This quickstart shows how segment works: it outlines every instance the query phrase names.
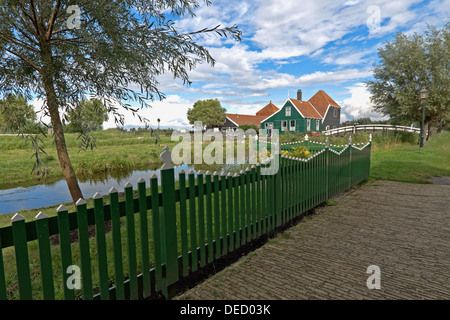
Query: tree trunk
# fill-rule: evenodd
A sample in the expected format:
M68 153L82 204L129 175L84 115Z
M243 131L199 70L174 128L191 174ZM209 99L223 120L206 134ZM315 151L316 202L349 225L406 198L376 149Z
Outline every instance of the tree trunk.
M74 203L83 196L80 188L68 154L63 128L59 112L59 105L55 90L53 78L55 74L51 71L54 70L52 61L51 52L49 47L43 46L42 49L42 56L44 64L41 73L44 85L44 89L46 93L47 102L47 106L50 116L53 128L54 140L62 172L67 184L71 196Z
M430 124L430 120L427 120L425 119L423 131L424 138L423 139L423 144L425 145L428 140L428 128Z
M429 140L433 134L434 134L433 129L431 122L429 124L428 122L427 131L426 141L430 141Z

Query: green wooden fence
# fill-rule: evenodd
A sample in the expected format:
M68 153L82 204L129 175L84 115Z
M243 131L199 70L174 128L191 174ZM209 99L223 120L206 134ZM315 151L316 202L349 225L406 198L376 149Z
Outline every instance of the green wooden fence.
M175 172L170 160L171 155L167 147L161 155L164 165L161 169L161 190L158 189L158 179L156 175L150 177L148 193L146 181L142 178L138 183L137 198L133 198L132 184L125 184L125 201L119 201L118 191L112 188L109 193L109 204L104 204L101 194L94 195L93 208L88 208L83 198L77 202L76 212L70 212L63 206L58 207L56 216L49 217L40 212L33 221L26 222L18 213L12 219L12 226L0 228L0 300L11 299L11 287L18 286L19 299L56 299L55 288L63 288L63 299L136 299L149 297L153 292L161 292L167 297L172 296L175 284L182 278L265 234L275 231L279 226L359 183L369 177L371 141L362 147L351 146L351 140L348 146L337 149L324 144L310 159L300 159L281 157L279 171L273 175L262 175L261 170L269 164L259 164L235 175L179 171L179 187L175 187ZM30 261L29 248L32 242L37 243L40 262ZM7 256L15 255L16 270L5 270L4 263ZM81 288L67 285L73 280L76 268L81 272ZM33 280L40 276L40 288L32 288ZM52 245L49 238L57 234L60 243ZM6 272L12 272L17 275L7 283ZM77 242L71 244L71 231L78 236ZM95 237L90 239L89 231L95 228ZM110 223L110 232L105 232L105 222Z

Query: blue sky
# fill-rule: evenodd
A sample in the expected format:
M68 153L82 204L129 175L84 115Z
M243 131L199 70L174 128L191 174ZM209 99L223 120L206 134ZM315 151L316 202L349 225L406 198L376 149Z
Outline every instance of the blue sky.
M239 43L213 36L198 39L199 43L207 47L216 61L215 68L203 63L190 73L191 86L187 87L167 73L160 78L160 88L167 96L166 100L153 102L152 107L141 111L142 115L150 120L151 125L156 125L156 119L160 118L162 127L189 126L185 112L198 100L217 98L229 113L253 114L271 101L279 107L289 97L295 97L298 89L303 90L303 99L307 100L320 89L324 90L342 107L343 113L341 121L362 117L381 118L371 109L370 96L362 82L371 78L371 70L377 61L377 49L399 32L410 34L425 31L427 24L441 26L450 19L450 0L238 0L212 0L212 6L201 5L196 11L196 18L187 17L176 20L176 26L182 31L192 31L221 24L227 26L238 25L243 32L243 39ZM137 119L125 112L125 125L141 125ZM115 127L114 122L111 118L103 127Z

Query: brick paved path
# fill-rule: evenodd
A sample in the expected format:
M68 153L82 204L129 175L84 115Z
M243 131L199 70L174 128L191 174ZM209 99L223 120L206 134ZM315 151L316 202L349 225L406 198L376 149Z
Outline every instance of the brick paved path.
M262 247L183 294L175 299L290 299L450 299L450 186L410 184L386 181L373 181L337 199L337 205L318 208L317 214L307 218L270 241ZM369 265L378 265L381 271L381 290L369 290L365 284L369 275L365 273Z

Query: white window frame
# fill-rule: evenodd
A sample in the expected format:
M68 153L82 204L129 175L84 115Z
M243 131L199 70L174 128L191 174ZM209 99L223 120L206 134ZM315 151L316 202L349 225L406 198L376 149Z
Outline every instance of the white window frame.
M289 106L287 106L285 110L285 115L286 117L290 117L291 115L291 107Z
M316 121L316 131L319 131L320 129L319 130L320 126L320 121L318 118Z
M310 131L311 129L311 121L310 120L312 119L307 119L307 131Z
M282 120L281 123L281 131L287 131L287 125L288 121L286 120Z
M290 126L289 130L291 131L295 131L296 125L296 120L290 120Z

